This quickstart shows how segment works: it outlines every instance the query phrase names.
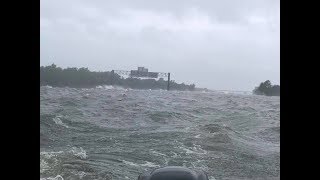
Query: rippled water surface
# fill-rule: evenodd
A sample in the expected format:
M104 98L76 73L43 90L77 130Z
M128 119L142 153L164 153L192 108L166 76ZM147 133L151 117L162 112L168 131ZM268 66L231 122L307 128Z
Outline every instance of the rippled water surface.
M136 180L140 173L159 167L175 165L205 170L211 179L279 179L280 171L280 98L250 95L242 95L218 93L165 91L157 90L128 90L119 88L105 87L85 89L40 87L40 173L41 179L105 179L120 180L125 179Z

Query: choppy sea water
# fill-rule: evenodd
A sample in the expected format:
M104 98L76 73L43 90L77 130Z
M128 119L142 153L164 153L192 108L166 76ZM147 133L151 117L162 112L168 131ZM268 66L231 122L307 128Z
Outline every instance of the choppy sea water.
M164 166L181 166L205 170L211 180L234 179L280 179L280 98L251 95L230 94L210 92L188 92L153 90L131 90L107 86L88 89L64 88L54 88L47 86L40 89L40 179L46 180L79 179L136 180L140 173Z

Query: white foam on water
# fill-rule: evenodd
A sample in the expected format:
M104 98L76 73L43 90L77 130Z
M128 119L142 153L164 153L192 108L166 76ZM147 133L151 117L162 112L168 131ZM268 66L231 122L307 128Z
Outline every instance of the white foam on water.
M77 174L81 180L85 175L86 177L86 173L82 171L78 173Z
M160 166L155 164L151 162L146 161L146 163L145 164L141 164L141 166L148 167L160 167Z
M40 174L55 168L55 167L59 165L60 162L58 157L62 156L69 155L81 158L82 159L86 159L87 157L86 151L81 147L80 148L74 147L72 147L69 151L65 152L64 151L52 152L44 152L46 151L40 152ZM63 180L63 178L59 176L54 177L44 178L42 179L44 180ZM87 174L84 172L80 172L75 175L78 175L81 180Z
M63 153L63 151L53 152L48 152L42 151L44 152L40 152L40 156L44 156L45 158L49 159L53 157L57 157L56 156Z
M187 155L188 154L207 154L207 151L203 150L200 145L193 145L195 146L191 148L193 149L189 149L185 147L181 146L179 148L185 151Z
M150 149L151 153L162 156L166 156L166 155L156 151L152 149Z
M81 147L80 148L74 147L72 147L72 148L69 152L73 154L73 155L82 159L86 159L88 157L85 150Z
M69 128L68 126L64 124L60 118L62 116L55 116L57 117L53 118L53 120L56 124L64 127Z
M203 149L202 149L200 145L194 145L193 149L197 150L199 152L200 150L200 154L207 154L207 151Z
M157 156L162 156L164 160L166 165L168 165L169 161L167 157L168 156L164 154L156 151L152 149L150 149L151 153L156 155Z
M144 167L160 167L160 166L155 164L151 162L145 161L147 162L143 164L139 164L124 160L122 160L122 162L128 165L139 167L143 166Z
M123 160L122 161L122 162L128 165L133 166L138 166L140 165L129 161Z
M195 154L197 153L189 149L184 147L180 147L180 149L184 150L187 154Z
M43 173L51 169L52 167L57 165L58 163L58 159L56 158L58 155L63 153L63 151L58 151L60 152L40 152L40 173Z
M47 162L45 160L41 159L40 162L40 173L42 173L50 169L50 167L49 167Z
M199 135L193 136L196 138L200 138L201 134L197 134Z
M103 88L107 90L110 89L114 89L114 87L109 85L104 85Z
M50 177L44 178L40 178L40 180L64 180L64 178L60 175L55 176L57 177Z

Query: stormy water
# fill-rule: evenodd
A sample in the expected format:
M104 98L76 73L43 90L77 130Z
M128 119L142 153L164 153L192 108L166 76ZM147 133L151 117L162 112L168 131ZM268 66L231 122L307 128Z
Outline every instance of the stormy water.
M40 87L40 179L45 180L77 179L136 180L139 174L159 167L170 166L181 166L203 170L207 173L210 180L235 179L279 179L280 173L280 98L262 96L215 92L201 92L150 90L134 90L104 86L88 89L46 87Z

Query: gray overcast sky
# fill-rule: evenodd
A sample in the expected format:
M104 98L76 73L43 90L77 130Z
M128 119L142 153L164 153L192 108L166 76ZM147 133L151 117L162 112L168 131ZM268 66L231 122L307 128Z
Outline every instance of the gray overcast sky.
M87 67L91 70L102 71L108 71L114 69L130 70L142 66L148 67L150 71L171 72L174 80L178 82L195 83L197 87L204 87L220 90L251 90L261 82L269 79L274 84L280 84L280 0L41 0L40 21L41 32L40 37L40 65L49 65L54 63L62 67Z

